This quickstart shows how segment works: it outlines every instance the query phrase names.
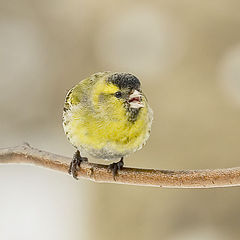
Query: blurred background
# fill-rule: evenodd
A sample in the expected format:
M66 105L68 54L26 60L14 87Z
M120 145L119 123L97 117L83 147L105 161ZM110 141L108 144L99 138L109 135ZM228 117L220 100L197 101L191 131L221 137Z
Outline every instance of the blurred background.
M108 70L130 72L139 77L154 112L154 120L150 139L144 148L126 159L126 166L165 169L190 169L221 168L239 166L240 152L239 142L240 136L240 2L235 0L194 1L190 0L174 1L163 0L157 1L65 0L0 0L0 147L14 146L26 141L35 147L71 157L74 150L63 133L62 124L62 112L65 95L68 89L92 73ZM109 184L99 184L83 180L76 181L66 175L37 167L18 165L1 165L0 170L0 239L48 240L83 239L89 240L128 239L165 239L169 240L212 239L239 239L240 227L239 188L213 189L167 189Z

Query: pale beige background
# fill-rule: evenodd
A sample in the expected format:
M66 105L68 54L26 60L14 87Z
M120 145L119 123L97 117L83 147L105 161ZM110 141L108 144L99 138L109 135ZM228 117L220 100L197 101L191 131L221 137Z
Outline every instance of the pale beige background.
M19 144L26 141L42 149L69 156L73 155L73 149L64 135L61 124L62 107L66 91L82 79L95 72L108 70L131 72L139 77L154 111L154 119L151 138L143 149L127 158L126 165L145 168L180 169L219 168L240 166L240 13L240 2L234 0L172 1L164 0L160 1L64 0L35 1L31 0L0 0L0 146L5 147ZM27 166L0 166L0 239L43 239L47 240L84 239L165 239L169 240L210 239L239 239L240 226L239 188L200 190L181 190L150 188L92 183L84 180L77 182L67 176L44 169Z

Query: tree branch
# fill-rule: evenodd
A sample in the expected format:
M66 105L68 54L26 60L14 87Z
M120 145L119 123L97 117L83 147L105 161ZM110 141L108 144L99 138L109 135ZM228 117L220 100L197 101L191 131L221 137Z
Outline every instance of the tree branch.
M107 165L104 165L92 163L87 163L83 162L78 173L78 177L88 179L96 182L115 183L134 185L148 186L172 188L206 188L221 187L240 186L240 167L223 169L209 170L185 170L181 171L161 170L148 169L128 168L123 168L114 179L111 171L109 170ZM59 171L67 174L71 158L66 157L33 148L28 144L27 143L16 147L0 149L0 164L13 163L31 164Z

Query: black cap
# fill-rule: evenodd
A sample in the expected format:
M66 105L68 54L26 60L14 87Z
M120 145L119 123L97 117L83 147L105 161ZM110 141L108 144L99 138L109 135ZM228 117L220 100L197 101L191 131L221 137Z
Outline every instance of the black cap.
M141 84L140 83L139 79L133 75L128 73L115 73L108 77L108 82L110 82L116 85L121 89L124 88L135 89L139 89Z

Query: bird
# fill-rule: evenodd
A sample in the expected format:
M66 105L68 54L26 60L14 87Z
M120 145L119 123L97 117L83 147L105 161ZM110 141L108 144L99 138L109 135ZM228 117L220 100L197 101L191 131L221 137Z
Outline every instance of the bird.
M96 73L81 81L68 91L65 100L63 110L63 128L66 135L71 144L77 149L74 154L69 169L69 174L78 180L77 173L81 163L89 159L86 157L82 157L82 153L98 158L106 160L114 160L118 159L120 161L111 163L108 167L112 172L114 179L118 172L123 169L124 163L124 157L142 148L145 144L150 135L151 128L153 117L153 112L144 93L143 93L139 79L134 75L130 73L105 71Z

